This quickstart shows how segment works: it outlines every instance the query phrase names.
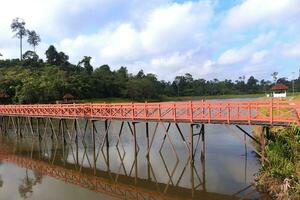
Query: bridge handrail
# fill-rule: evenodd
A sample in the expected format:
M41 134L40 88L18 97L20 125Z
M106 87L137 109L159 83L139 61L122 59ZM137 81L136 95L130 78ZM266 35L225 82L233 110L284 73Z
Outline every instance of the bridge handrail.
M168 102L155 102L133 103L111 103L77 104L44 104L22 105L0 105L0 115L4 116L8 115L50 117L79 117L90 118L113 119L150 120L161 121L191 121L189 122L201 121L209 123L213 121L220 123L247 122L248 124L261 122L270 124L277 123L295 123L299 124L300 101L294 100L284 100L262 99L260 100L249 100L211 101L198 101Z

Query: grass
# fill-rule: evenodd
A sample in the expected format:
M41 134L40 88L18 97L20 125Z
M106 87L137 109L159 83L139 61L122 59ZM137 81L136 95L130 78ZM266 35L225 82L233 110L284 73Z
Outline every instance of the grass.
M293 97L291 93L290 95L289 93L287 94L291 97L289 98L295 100L300 100L300 92L296 92Z
M269 142L265 148L266 156L269 162L262 166L258 174L257 179L257 184L258 188L269 193L273 198L278 199L300 199L300 127L296 126L286 127L275 128L271 129L271 134Z

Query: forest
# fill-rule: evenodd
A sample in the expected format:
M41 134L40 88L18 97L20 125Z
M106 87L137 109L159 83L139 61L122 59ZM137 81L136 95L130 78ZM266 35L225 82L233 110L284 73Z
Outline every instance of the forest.
M29 51L25 52L21 59L12 59L0 60L0 98L2 102L15 103L50 103L61 99L67 93L72 95L77 99L106 98L114 97L127 98L134 100L144 100L159 99L165 96L203 96L216 95L266 93L275 82L282 82L292 88L292 83L285 78L278 78L274 75L274 81L257 80L255 77L251 76L246 81L245 76L241 76L238 80L220 80L216 79L210 80L206 80L202 78L194 79L192 75L188 73L175 77L173 81L158 80L157 75L149 73L145 74L142 69L136 74L129 73L126 67L121 66L118 70L112 70L108 65L104 65L94 68L90 63L92 57L86 56L76 64L69 63L69 56L62 52L58 52L55 47L51 45L46 52L46 61L44 61L33 51ZM300 80L296 79L294 83L296 89L300 87Z

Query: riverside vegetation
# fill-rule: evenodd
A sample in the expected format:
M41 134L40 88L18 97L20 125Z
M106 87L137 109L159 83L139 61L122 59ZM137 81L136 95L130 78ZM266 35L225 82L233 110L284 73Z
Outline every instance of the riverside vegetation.
M270 139L268 144L266 145L265 150L266 156L268 160L261 168L257 176L257 181L256 183L259 189L267 192L275 199L290 200L288 199L295 200L300 199L300 127L293 125L295 126L288 127L272 128L270 132Z

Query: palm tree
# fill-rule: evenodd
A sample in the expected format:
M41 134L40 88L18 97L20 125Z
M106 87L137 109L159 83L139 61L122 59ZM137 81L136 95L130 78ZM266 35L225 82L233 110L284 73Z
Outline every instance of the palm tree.
M32 31L27 30L29 31L27 31L28 37L27 42L31 45L32 45L34 49L34 53L35 51L35 47L38 46L38 45L41 41L40 37L34 30Z
M13 21L11 25L11 28L13 32L16 32L14 36L20 39L20 58L22 61L22 41L23 37L27 35L27 32L25 28L25 24L24 20L21 19L17 17L18 18L13 19Z

